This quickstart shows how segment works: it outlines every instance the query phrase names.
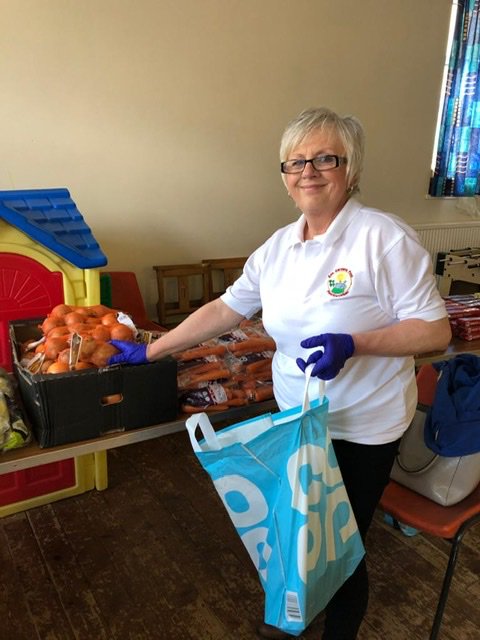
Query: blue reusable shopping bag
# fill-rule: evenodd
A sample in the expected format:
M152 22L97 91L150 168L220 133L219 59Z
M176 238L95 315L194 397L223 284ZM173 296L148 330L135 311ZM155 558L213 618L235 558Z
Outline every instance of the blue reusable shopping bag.
M364 555L364 549L336 460L327 426L328 400L323 395L323 382L319 399L308 401L308 374L303 406L274 414L266 414L215 432L205 412L191 416L186 424L195 454L210 477L241 539L257 569L265 594L265 622L294 635L299 635L325 606L333 595L352 573ZM198 428L205 438L197 442L196 434Z

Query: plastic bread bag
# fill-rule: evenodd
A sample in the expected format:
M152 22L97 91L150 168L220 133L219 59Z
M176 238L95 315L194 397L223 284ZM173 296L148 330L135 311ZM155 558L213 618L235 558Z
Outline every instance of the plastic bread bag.
M31 441L31 432L24 421L20 409L17 404L13 384L5 370L0 369L0 451L6 451L24 446Z

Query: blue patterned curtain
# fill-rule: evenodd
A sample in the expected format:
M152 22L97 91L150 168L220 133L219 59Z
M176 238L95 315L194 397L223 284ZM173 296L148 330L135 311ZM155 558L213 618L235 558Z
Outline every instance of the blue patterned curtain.
M435 170L430 182L429 194L433 196L472 196L480 193L480 86L479 77L480 55L480 0L459 0L449 65L438 145Z

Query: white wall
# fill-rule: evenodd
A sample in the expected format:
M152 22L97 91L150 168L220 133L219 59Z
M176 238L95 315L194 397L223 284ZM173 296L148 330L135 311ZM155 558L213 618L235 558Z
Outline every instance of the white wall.
M152 317L156 295L152 265L248 254L276 228L289 222L297 215L279 177L278 144L285 123L305 107L324 104L342 113L353 113L363 121L367 134L366 166L361 186L363 201L395 212L411 222L451 221L462 217L451 200L426 199L450 12L450 0L173 0L0 0L1 33L0 38L0 189L67 187L108 257L110 270L136 270Z

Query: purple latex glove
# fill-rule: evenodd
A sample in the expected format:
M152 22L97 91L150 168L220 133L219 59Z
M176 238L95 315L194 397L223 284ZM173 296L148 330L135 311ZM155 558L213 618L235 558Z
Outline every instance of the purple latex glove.
M348 334L341 334L328 333L308 338L300 342L302 348L308 348L323 347L323 350L314 351L305 362L302 358L297 358L296 362L300 369L304 372L307 366L315 362L311 375L324 380L330 380L336 377L345 364L346 360L353 355L355 348L354 342L352 336Z
M118 364L130 364L135 365L148 363L149 362L146 356L146 351L147 345L144 343L135 343L130 341L112 340L109 342L121 352L114 355L109 358L108 363L109 365Z

